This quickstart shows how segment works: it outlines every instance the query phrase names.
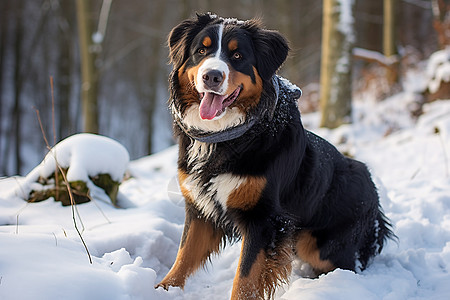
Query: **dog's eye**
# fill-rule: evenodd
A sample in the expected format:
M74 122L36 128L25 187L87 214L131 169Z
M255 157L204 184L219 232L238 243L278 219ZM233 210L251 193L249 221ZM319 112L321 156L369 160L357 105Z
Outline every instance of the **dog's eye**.
M205 55L206 53L206 49L205 48L201 48L197 50L198 53L202 55Z
M236 60L238 60L242 59L242 55L238 52L236 52L233 54L233 58Z

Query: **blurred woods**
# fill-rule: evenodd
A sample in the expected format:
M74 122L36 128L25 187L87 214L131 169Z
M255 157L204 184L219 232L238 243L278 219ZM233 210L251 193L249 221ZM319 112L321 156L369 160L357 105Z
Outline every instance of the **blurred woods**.
M289 39L292 50L280 73L304 89L304 95L299 104L304 112L317 110L319 106L319 93L323 11L322 1L296 0L229 0L225 1L189 0L114 0L2 0L0 4L0 175L24 174L40 161L47 151L35 111L39 110L45 133L50 141L59 140L79 131L94 131L116 139L126 146L132 158L137 158L162 149L172 144L171 119L166 108L168 72L166 38L171 28L184 19L193 16L195 12L213 12L221 16L245 19L260 17L268 28L278 30ZM444 43L446 25L445 0L393 0L396 8L393 15L396 53L399 53L400 71L427 57ZM383 1L348 0L352 3L354 38L352 47L383 54ZM351 69L354 95L372 88L379 95L389 94L391 86L387 79L388 70L366 55L353 55ZM81 100L83 93L92 93L91 105L98 110L98 117L89 129ZM53 129L50 75L54 82L54 129ZM432 2L443 7L444 17L439 14ZM87 54L79 51L82 44L87 44ZM443 26L443 34L437 34L438 26ZM92 79L81 79L84 71ZM89 56L89 61L82 62L81 57Z

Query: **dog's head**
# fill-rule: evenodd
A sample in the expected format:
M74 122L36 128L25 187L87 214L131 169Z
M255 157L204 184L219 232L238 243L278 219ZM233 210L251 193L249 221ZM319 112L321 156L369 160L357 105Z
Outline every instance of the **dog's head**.
M202 14L193 19L185 20L171 31L168 41L170 52L170 60L174 67L171 77L171 88L173 103L185 126L199 130L210 131L219 131L242 124L257 106L266 85L271 85L270 80L277 70L285 60L289 50L287 42L278 32L265 30L257 20L241 21L234 19L224 19L211 14Z

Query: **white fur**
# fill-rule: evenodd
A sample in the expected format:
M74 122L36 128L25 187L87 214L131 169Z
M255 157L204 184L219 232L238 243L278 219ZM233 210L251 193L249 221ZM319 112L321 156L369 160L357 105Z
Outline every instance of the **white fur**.
M200 177L196 174L192 174L188 176L182 183L182 187L190 191L190 195L198 208L201 210L205 217L210 218L217 219L216 211L215 207L214 202L209 192L205 194L201 192L203 192L203 187L201 184Z
M193 143L191 146L188 150L188 165L193 166L193 170L198 170L202 168L205 163L209 158L209 157L215 149L216 144L206 143L201 142L196 140L195 139Z
M229 75L230 71L228 65L224 61L220 59L222 39L223 33L223 24L219 25L218 38L218 49L214 56L205 60L199 69L197 74L196 83L196 87L197 91L201 93L208 92L214 92L224 96L228 88L228 83ZM222 85L218 91L214 91L209 89L205 86L202 78L204 74L211 70L216 70L221 72L224 76L224 80Z
M218 38L218 51L216 53L215 57L218 58L220 57L222 41L224 25L222 23L219 27Z
M230 173L221 174L212 178L210 181L204 184L202 183L200 174L205 163L209 160L210 156L215 149L215 144L211 144L195 141L188 150L188 165L193 168L191 172L182 183L182 187L190 191L190 195L196 204L197 208L201 210L205 216L216 220L221 217L217 213L215 203L219 204L225 213L227 209L227 202L231 193L240 187L240 186L246 179L246 177L233 175Z
M213 132L225 130L225 129L237 126L245 122L246 117L245 114L236 107L230 108L228 106L221 116L217 117L212 120L208 120L206 121L201 118L199 112L199 104L193 104L187 109L183 118L182 119L184 124L190 128L194 128L205 131L209 131Z
M225 94L228 88L228 80L230 71L227 64L222 60L217 57L213 57L205 60L199 69L197 75L196 85L196 89L201 93L208 92L213 92L221 95ZM217 70L221 72L224 76L224 80L219 90L215 91L207 88L204 83L202 78L204 74L211 70Z
M211 179L210 181L212 184L210 188L211 190L216 192L216 199L221 205L224 210L226 210L228 200L231 193L240 187L240 185L247 179L244 177L233 175L229 173L225 173L217 176Z
M196 172L186 177L182 184L182 187L190 191L190 195L195 203L198 209L201 210L205 217L217 220L221 217L219 216L215 204L216 203L220 204L224 214L227 209L227 202L231 193L240 187L240 185L247 179L244 177L238 176L230 174L231 173L222 174L212 178L209 183L207 183L203 186L197 173ZM209 185L207 190L205 193L205 187Z

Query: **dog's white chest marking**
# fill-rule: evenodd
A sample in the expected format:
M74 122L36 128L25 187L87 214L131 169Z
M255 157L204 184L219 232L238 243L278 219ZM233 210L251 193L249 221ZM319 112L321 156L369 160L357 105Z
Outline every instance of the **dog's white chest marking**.
M192 146L188 151L189 155L188 164L192 166L192 170L181 184L183 188L189 191L193 201L206 217L216 220L221 217L217 208L218 205L222 210L222 213L225 213L227 209L227 202L231 194L236 190L246 181L246 177L237 176L230 173L221 174L211 178L208 182L204 182L201 175L203 166L205 165L214 149L215 145L195 141Z

